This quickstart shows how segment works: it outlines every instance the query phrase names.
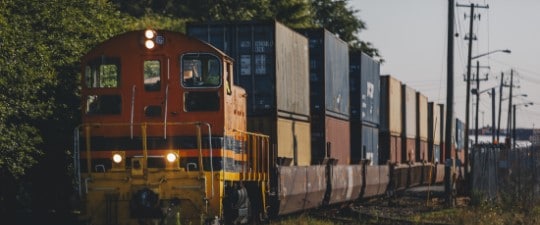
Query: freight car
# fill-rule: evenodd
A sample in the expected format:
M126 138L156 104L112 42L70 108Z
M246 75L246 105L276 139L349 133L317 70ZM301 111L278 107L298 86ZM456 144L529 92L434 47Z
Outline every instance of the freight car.
M234 23L188 23L187 31L190 36L176 32L148 30L127 32L105 41L87 53L82 59L81 109L83 123L75 129L75 176L82 208L80 219L92 224L243 224L326 205L344 203L385 194L417 185L441 182L441 138L444 123L442 106L430 102L420 93L389 76L379 76L379 63L362 53L348 51L346 43L324 29L294 31L276 21Z

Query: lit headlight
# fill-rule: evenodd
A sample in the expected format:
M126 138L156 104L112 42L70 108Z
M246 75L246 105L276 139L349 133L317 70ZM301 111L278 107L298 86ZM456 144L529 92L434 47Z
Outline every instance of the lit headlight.
M148 29L145 31L145 37L148 39L153 39L155 37L156 33L154 30Z
M153 49L155 46L155 44L153 40L146 40L145 43L145 47L148 49Z
M166 157L167 161L171 163L175 162L177 159L177 155L173 153L168 153Z
M121 163L123 159L121 155L117 153L113 155L113 158L112 158L115 163Z

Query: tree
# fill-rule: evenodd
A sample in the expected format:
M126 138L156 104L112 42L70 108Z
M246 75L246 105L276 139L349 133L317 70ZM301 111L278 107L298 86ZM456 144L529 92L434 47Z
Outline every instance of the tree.
M354 15L360 11L348 8L348 0L311 0L314 13L314 22L315 26L327 28L331 32L339 35L341 39L349 43L352 51L361 51L373 57L380 57L378 50L373 47L371 43L360 40L357 35L362 30L366 29L366 24Z
M80 102L77 96L80 69L79 60L82 55L97 43L122 31L122 18L113 6L105 1L97 0L75 0L66 2L61 0L40 1L34 0L5 0L0 3L0 64L0 127L0 139L0 211L8 215L15 215L8 210L13 210L16 205L15 199L20 197L22 192L40 197L48 207L54 207L54 197L59 197L70 188L70 180L66 169L69 158L68 151L72 145L72 130L79 120L78 113ZM33 207L41 204L35 200Z
M311 12L311 5L309 1L303 0L273 0L270 6L271 12L272 12L271 17L293 28L308 28L313 26L314 15Z

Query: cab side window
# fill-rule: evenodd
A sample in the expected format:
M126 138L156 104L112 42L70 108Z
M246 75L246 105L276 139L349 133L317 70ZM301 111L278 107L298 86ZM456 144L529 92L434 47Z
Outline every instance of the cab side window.
M221 62L216 56L209 54L202 54L186 54L181 57L181 79L183 87L219 87L222 82Z
M118 88L120 85L120 58L102 56L88 63L85 68L85 86L88 88Z

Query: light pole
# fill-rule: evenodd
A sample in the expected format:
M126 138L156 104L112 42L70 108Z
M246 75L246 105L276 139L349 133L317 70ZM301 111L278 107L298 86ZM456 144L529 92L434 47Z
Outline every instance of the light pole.
M471 56L471 43L469 40L469 46L467 66L466 85L466 111L465 113L466 117L466 121L465 123L466 127L465 132L465 143L466 143L464 151L465 151L465 158L464 162L466 170L465 173L466 173L466 177L468 177L468 170L467 168L469 164L469 158L468 160L469 150L468 144L469 142L469 131L470 117L469 113L470 109L469 110L470 100L470 88L471 66L471 61L478 58L494 53L498 52L511 53L511 50L507 49L501 50L496 50L475 56ZM471 29L471 33L472 35L472 31ZM477 96L478 98L478 93Z

